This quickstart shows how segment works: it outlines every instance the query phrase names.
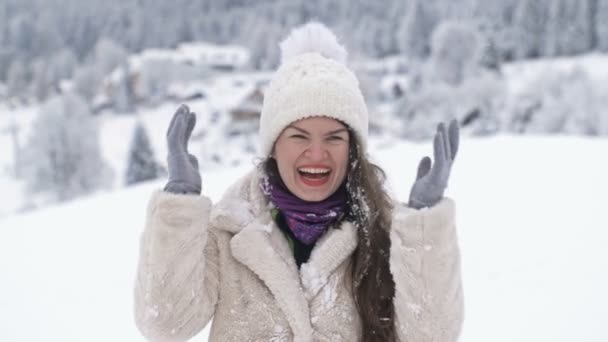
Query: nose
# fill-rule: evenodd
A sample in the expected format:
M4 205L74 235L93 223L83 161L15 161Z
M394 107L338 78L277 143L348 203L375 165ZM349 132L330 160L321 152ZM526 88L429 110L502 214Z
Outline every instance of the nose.
M317 142L313 141L306 150L304 155L312 161L320 161L324 160L327 156L328 152L326 148L323 144L322 142Z

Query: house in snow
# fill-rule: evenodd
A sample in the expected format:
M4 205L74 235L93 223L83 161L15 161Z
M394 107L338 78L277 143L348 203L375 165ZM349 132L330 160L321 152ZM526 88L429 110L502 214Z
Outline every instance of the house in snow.
M175 102L179 102L208 99L207 89L207 85L203 82L181 82L179 83L173 83L168 87L167 94L167 99Z
M227 109L231 119L231 124L227 134L233 134L257 132L259 125L259 119L261 114L264 96L264 89L253 84L251 87L247 87L235 100L232 105Z
M206 97L204 81L222 74L246 69L249 63L250 53L246 48L232 45L218 45L199 42L181 44L175 50L165 49L147 49L136 55L130 56L127 63L114 70L111 74L106 76L102 89L102 95L113 103L128 84L129 95L134 103L159 103L167 99L184 100L202 99Z
M175 49L148 49L130 59L131 66L134 70L141 69L143 63L154 61L158 61L171 62L176 65L189 66L219 71L233 71L245 69L249 65L250 57L250 51L244 47L235 45L218 45L201 42L182 43Z
M236 103L234 107L230 109L230 114L233 122L256 121L260 118L263 103L264 95L262 89L256 87L243 94L243 97Z
M229 71L242 70L248 66L250 59L250 54L247 48L234 45L216 45L199 42L195 43L186 43L179 46L177 50L180 54L187 57L188 61L194 65L202 65L212 70L223 71Z

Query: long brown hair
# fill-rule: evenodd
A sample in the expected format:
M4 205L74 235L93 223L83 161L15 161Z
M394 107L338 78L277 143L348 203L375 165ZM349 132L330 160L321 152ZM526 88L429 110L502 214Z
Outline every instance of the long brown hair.
M390 239L389 235L391 223L392 202L384 187L386 177L384 171L378 166L370 162L363 153L354 135L351 132L349 142L350 146L349 153L350 167L346 184L348 196L349 218L357 228L359 242L352 259L353 294L362 323L362 342L386 341L391 342L396 341L394 309L393 300L395 293L395 285L389 265L390 247Z
M362 342L373 342L377 341L388 342L396 341L393 300L395 293L395 284L389 267L390 244L389 231L391 223L392 202L384 187L385 173L380 167L370 162L362 152L355 135L349 127L349 169L346 182L348 211L345 219L351 221L357 229L358 238L359 242L351 260L352 272L352 287L353 295L362 324ZM268 177L280 177L275 159L270 157L262 162L262 166Z

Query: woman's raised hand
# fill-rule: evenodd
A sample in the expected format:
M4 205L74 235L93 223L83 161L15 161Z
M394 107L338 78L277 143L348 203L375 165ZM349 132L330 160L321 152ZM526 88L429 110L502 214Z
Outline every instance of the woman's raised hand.
M201 177L199 171L197 158L188 152L187 145L190 137L196 123L196 116L187 106L182 104L175 113L170 123L167 133L167 137L168 153L167 158L169 178L164 190L174 193L179 193L200 194L202 185Z
M443 123L439 123L434 139L434 155L435 161L432 166L431 158L427 156L422 159L419 164L416 180L410 192L409 206L418 209L425 207L431 207L440 201L448 184L451 168L457 153L459 142L459 127L456 120L452 120L447 129Z

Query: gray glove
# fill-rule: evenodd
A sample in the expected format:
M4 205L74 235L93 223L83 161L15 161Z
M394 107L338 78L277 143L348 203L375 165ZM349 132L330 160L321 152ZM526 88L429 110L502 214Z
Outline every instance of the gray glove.
M431 166L431 159L427 156L423 158L419 164L416 180L410 192L409 206L413 208L420 209L426 207L431 207L440 201L448 184L449 175L458 149L459 141L459 127L456 120L451 120L448 130L442 122L438 125L436 134L434 138L434 151L435 163Z
M200 194L202 181L199 171L197 158L187 152L187 144L196 123L196 118L195 114L191 112L187 106L182 104L177 110L172 119L167 132L168 155L167 158L169 178L164 190L169 192L181 194Z

